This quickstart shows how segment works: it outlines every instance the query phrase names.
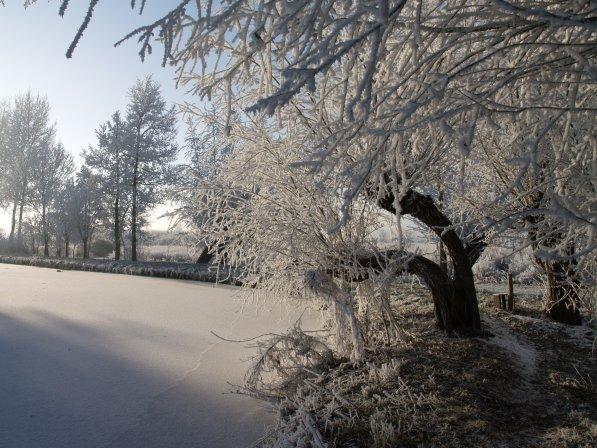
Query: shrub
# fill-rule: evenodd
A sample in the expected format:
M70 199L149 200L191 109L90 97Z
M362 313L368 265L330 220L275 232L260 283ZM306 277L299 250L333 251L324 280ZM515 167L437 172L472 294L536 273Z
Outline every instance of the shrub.
M110 241L103 239L98 239L92 244L91 251L92 255L102 258L107 256L112 253L113 249L113 245Z
M0 234L0 254L21 255L28 255L29 251L23 243L15 241L11 241L7 238Z

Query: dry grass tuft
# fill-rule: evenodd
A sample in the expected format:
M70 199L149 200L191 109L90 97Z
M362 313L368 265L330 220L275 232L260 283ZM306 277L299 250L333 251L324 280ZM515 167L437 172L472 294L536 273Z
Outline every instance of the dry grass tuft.
M391 304L404 337L394 339L388 345L385 337L369 337L365 363L354 364L344 359L334 359L326 344L318 346L312 336L302 336L297 328L292 331L292 370L286 364L284 381L276 383L277 393L284 397L279 403L279 421L261 444L268 447L469 447L594 447L597 433L594 359L590 349L568 334L564 327L544 321L528 303L520 315L496 311L487 305L482 306L483 313L500 322L513 336L533 345L539 356L532 374L513 359L512 354L486 339L446 338L434 329L432 305L421 289L402 294ZM383 323L371 321L371 327L382 333ZM302 354L310 361L304 369L300 367ZM275 362L268 362L268 372L275 370ZM275 353L282 360L283 350Z

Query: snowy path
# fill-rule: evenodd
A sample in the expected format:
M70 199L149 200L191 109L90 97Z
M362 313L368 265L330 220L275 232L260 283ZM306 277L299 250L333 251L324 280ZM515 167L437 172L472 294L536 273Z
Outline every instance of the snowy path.
M539 355L534 345L522 335L514 333L511 328L506 325L498 319L494 317L484 316L483 322L489 330L493 333L493 337L483 341L499 347L511 356L520 368L526 381L529 381L536 372L539 359Z
M530 341L522 334L514 332L511 328L498 318L488 316L484 316L482 320L485 327L492 332L493 337L486 339L480 339L484 342L498 347L510 356L513 361L517 366L521 374L521 381L510 385L508 392L511 396L512 402L521 405L525 405L531 402L535 404L544 402L544 398L536 389L533 379L537 371L540 359L539 353L531 341Z
M241 345L223 342L210 334L211 330L225 337L240 338L286 329L302 311L296 309L289 315L283 314L276 305L256 307L234 299L236 288L181 281L108 274L67 271L0 264L0 448L132 448L239 447L248 446L261 435L274 416L263 402L227 393L230 388L227 382L240 384L247 364L241 361L253 353Z

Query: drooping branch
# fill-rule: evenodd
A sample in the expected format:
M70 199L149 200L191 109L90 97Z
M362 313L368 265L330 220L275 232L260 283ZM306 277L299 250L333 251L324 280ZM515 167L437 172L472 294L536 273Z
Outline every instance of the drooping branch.
M66 53L66 57L69 59L71 58L75 49L83 35L90 22L93 15L94 10L100 0L91 0L88 7L85 17L77 32ZM68 2L63 2L60 9L60 15L63 16L66 9L68 5Z

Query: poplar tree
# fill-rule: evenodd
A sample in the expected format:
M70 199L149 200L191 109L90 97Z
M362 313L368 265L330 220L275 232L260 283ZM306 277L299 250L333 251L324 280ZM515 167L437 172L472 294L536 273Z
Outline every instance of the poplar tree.
M127 124L122 118L120 112L115 112L110 119L96 130L96 134L98 142L97 146L89 148L85 155L85 164L96 173L106 207L109 211L105 218L113 236L114 256L117 261L121 258L121 250L127 212L130 207L130 194L129 190L131 175L131 166L129 157L130 133Z
M102 197L100 180L98 176L93 174L89 168L84 165L77 174L74 196L74 215L75 227L83 245L83 258L89 258L89 253L93 236L100 224L103 216Z
M11 105L5 108L3 122L4 136L2 140L5 163L3 167L4 175L4 188L10 198L8 199L12 204L12 212L10 238L13 241L16 233L17 240L21 240L24 211L30 204L32 193L31 189L33 180L32 172L38 155L51 145L54 133L54 129L49 120L49 104L47 98L28 92L22 95L17 95Z
M136 262L138 247L138 234L143 215L153 206L160 202L165 196L165 189L174 179L173 163L178 153L178 147L175 142L176 136L176 115L174 107L168 107L162 96L160 85L149 76L137 81L129 92L130 101L127 107L126 121L130 133L129 160L131 167L131 182L130 186L131 196L131 259Z
M44 250L44 256L49 256L50 229L48 217L49 213L53 211L53 207L59 196L61 188L70 176L73 170L73 162L72 155L68 153L61 143L54 143L52 138L47 145L41 145L35 155L32 170L31 192L33 204L40 219L41 234Z

